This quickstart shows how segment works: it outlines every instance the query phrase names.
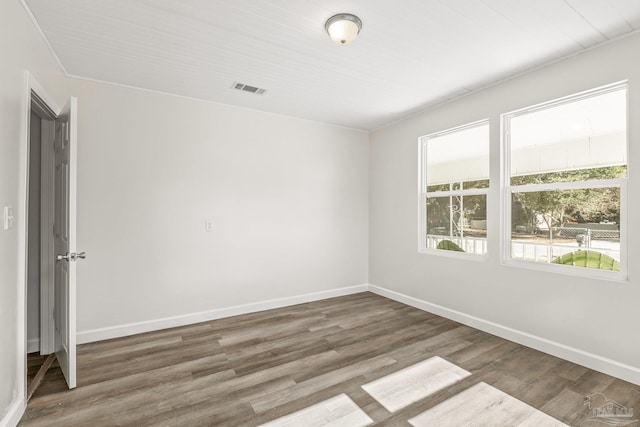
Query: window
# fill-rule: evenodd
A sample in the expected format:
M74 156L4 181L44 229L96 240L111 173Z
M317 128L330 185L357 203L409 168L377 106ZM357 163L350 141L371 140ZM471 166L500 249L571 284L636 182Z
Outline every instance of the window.
M420 231L419 252L451 253L463 252L476 255L485 255L487 251L487 195L489 188L489 121L482 121L430 135L420 138L421 158L420 215Z
M503 115L505 154L505 245L506 259L542 266L560 271L606 276L625 270L625 218L627 167L627 85L612 86Z

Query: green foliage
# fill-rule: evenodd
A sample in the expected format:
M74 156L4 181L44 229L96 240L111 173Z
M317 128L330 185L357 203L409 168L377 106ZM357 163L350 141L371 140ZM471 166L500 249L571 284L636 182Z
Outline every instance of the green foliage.
M619 271L620 267L619 262L607 255L596 251L588 250L579 250L564 255L553 260L553 263L557 264L568 265L598 269L607 270Z
M439 185L435 185L427 186L427 192L431 192L448 191L451 189L451 184L437 184Z
M451 191L471 189L485 188L489 188L489 182L488 178L483 180L479 180L458 182L449 183L443 184L431 185L427 186L427 192Z
M613 179L625 177L627 173L627 166L614 166L612 167L606 167L563 171L559 172L535 174L520 176L515 176L511 178L511 186L531 184L536 184L560 182L570 182L594 180L609 179Z
M486 219L486 195L474 195L472 196L462 196L428 197L427 202L427 232L430 234L438 234L433 232L434 228L439 227L443 227L449 230L453 221L453 235L458 235L459 231L457 227L462 225L462 214L467 222L476 219Z
M620 217L620 191L618 187L554 191L526 192L514 192L512 201L514 208L513 216L514 224L526 224L530 226L536 222L535 215L541 215L548 227L561 226L567 221L586 222L599 222L603 220L619 223ZM626 166L615 166L589 169L511 177L511 185L521 185L560 182L568 182L611 179L620 178L626 176L627 170Z
M436 249L463 252L465 251L459 246L453 242L449 240L443 240L437 245Z

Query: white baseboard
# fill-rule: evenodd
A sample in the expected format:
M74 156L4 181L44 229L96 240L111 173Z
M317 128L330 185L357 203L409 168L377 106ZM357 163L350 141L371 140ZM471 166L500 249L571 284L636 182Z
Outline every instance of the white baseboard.
M604 357L505 326L400 293L370 284L363 284L354 286L283 298L270 300L171 317L104 328L82 331L77 334L77 343L81 344L181 326L233 316L289 306L329 298L369 291L388 298L461 323L489 333L595 370L640 385L640 368L632 366ZM0 423L0 427L5 425Z
M159 330L198 323L228 317L278 308L324 299L369 291L369 285L363 284L354 286L341 288L301 295L246 304L177 316L116 326L83 331L77 333L77 343L81 344Z
M369 285L369 291L385 297L417 308L458 322L486 332L555 356L606 374L619 378L640 386L640 368L632 366L604 357L540 337L454 310L374 285Z
M32 353L41 351L40 350L40 341L39 337L34 339L29 339L27 342L27 353Z
M15 427L19 422L25 411L26 407L24 396L15 399L2 418L0 418L0 427Z

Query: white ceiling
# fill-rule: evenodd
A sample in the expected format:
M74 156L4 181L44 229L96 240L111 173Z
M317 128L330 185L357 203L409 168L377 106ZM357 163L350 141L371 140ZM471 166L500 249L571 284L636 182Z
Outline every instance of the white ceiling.
M571 54L640 29L640 0L383 0L25 0L68 75L132 86L365 130L379 128L425 108L478 89L528 69ZM324 22L332 15L341 12L355 13L363 20L363 28L358 39L347 47L334 44L324 31ZM267 93L261 96L230 89L234 81L265 88Z

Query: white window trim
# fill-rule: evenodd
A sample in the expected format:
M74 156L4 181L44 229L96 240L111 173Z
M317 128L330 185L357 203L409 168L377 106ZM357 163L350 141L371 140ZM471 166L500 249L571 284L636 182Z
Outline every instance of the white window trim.
M427 247L426 207L427 197L433 197L465 196L480 195L484 195L488 198L486 203L488 208L490 201L490 187L478 189L457 190L430 192L426 192L427 186L426 166L427 158L427 141L431 139L462 131L468 129L485 125L490 126L490 120L487 118L445 130L425 135L418 138L419 155L418 156L418 225L419 232L418 241L418 253L423 254L435 255L452 258L473 260L478 261L486 261L489 257L489 251L482 255L463 252L436 249ZM489 240L487 236L487 245Z
M501 260L504 265L533 270L551 272L580 277L619 281L628 281L628 228L627 215L628 193L627 189L629 172L629 167L627 161L627 178L617 179L520 185L514 186L510 185L511 169L510 122L512 118L533 112L542 110L619 90L624 88L626 92L626 104L627 118L626 141L627 159L629 159L629 90L627 81L622 81L536 105L507 113L501 114L501 173L500 191L501 201L501 231L500 248ZM609 271L522 260L511 258L511 214L512 192L529 192L597 188L620 187L620 271Z

